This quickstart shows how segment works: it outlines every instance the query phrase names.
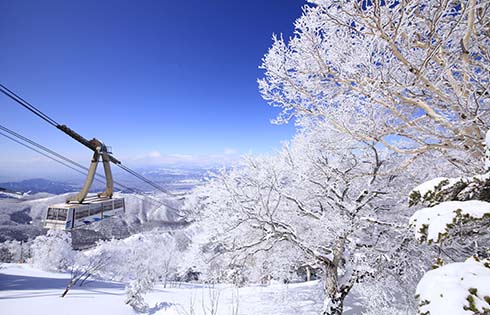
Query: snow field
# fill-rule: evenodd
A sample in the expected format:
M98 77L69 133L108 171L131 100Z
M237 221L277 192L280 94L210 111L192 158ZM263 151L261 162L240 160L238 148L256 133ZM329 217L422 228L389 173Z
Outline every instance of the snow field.
M149 293L144 297L150 308L148 314L167 315L250 315L259 314L282 315L294 314L311 315L320 313L322 303L322 298L318 280L305 283L291 284L274 283L269 286L254 286L239 288L229 285L208 286L200 284L172 283L166 288L159 284ZM77 315L136 314L132 308L124 303L125 297L125 284L107 281L89 280L81 287L74 287L64 298L60 297L70 278L69 273L56 273L42 271L25 264L4 264L0 270L0 314L5 315L13 314L20 315L49 315L64 314ZM346 311L346 314L360 314L356 310Z

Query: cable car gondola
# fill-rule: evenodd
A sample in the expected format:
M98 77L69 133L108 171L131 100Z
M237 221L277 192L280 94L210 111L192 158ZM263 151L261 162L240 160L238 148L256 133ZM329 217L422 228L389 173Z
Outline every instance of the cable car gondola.
M111 217L125 210L124 198L97 198L88 198L83 204L76 204L64 203L53 205L48 208L47 214L44 225L45 228L53 229L70 230L76 228Z
M125 207L124 198L113 198L113 180L110 166L110 162L121 163L110 155L108 148L100 141L95 138L89 141L79 135L67 127L63 125L64 131L76 139L94 150L94 153L84 186L77 195L67 200L66 203L53 205L48 208L44 222L44 227L50 229L70 230L111 217L125 211ZM93 182L97 167L100 158L102 158L106 182L106 190L94 196L87 197L90 188Z
M175 196L164 188L141 175L124 165L109 152L108 148L100 141L95 138L89 141L65 125L60 124L24 99L0 83L0 93L2 93L46 122L69 136L94 152L94 156L88 172L87 178L83 188L74 198L69 198L65 204L59 204L48 207L44 223L45 228L50 228L70 230L80 226L83 221L84 225L115 215L120 212L125 211L124 198L113 198L113 186L114 184L110 167L110 162L114 163L118 167L157 189L166 194ZM63 162L65 161L80 168L85 169L84 167L60 154L49 149L0 125L0 129L8 133L10 135L5 134L0 131L0 135L20 144L45 156L74 170L80 171ZM86 197L94 178L97 165L100 157L102 157L106 180L106 191L91 197ZM158 203L178 212L179 210L160 202ZM135 192L136 190L126 187L118 182L118 185ZM52 155L59 159L50 156Z

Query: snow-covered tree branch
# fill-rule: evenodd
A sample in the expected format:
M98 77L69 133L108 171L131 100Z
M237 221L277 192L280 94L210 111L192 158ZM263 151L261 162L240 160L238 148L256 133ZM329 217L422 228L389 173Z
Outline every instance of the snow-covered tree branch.
M490 94L488 83L490 79L489 56L490 37L488 31L490 4L486 1L341 1L314 0L310 6L305 6L303 15L296 21L294 36L288 40L274 36L272 45L261 66L265 71L265 77L258 82L263 98L283 110L276 120L280 124L295 117L301 125L311 121L325 121L341 132L363 141L379 142L396 152L415 155L434 150L442 152L446 158L464 169L475 168L468 165L468 156L476 162L484 155L480 145L488 126Z

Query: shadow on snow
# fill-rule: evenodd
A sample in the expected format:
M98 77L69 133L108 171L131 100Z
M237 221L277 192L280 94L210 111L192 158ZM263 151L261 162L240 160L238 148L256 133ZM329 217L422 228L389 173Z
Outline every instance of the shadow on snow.
M36 277L17 275L0 274L0 291L11 290L42 290L57 289L64 290L69 282L67 278L63 279ZM88 280L82 287L76 286L71 290L83 289L88 291L93 290L94 292L105 293L94 289L124 289L124 285L119 283L104 282L95 280Z

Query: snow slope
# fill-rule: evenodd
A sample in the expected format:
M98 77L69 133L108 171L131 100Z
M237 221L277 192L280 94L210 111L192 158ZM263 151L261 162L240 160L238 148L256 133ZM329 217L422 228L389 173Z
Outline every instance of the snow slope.
M69 278L69 274L61 274L41 271L25 265L15 264L3 265L0 271L0 314L12 314L23 315L33 314L40 315L69 314L73 315L98 314L133 314L132 309L124 304L124 288L121 284L106 282L90 282L82 290L77 288L71 292L63 299L59 297L67 283Z
M59 298L69 280L69 274L47 272L36 269L24 264L3 264L0 270L0 314L31 315L29 314L43 315L68 314L72 315L135 314L132 308L124 303L125 298L124 285L120 283L103 281L90 281L83 286L72 289L65 298ZM168 289L160 285L145 297L150 306L149 314L165 315L210 314L210 308L214 301L217 306L217 315L229 315L238 307L238 314L243 315L261 314L280 315L295 314L309 315L318 314L322 304L322 299L319 293L318 281L298 284L274 284L270 286L256 286L237 289L229 285L221 285L213 288L198 284L175 284ZM349 314L359 314L354 311Z

